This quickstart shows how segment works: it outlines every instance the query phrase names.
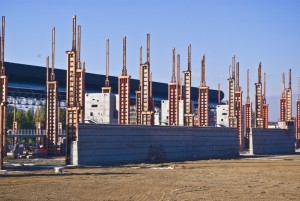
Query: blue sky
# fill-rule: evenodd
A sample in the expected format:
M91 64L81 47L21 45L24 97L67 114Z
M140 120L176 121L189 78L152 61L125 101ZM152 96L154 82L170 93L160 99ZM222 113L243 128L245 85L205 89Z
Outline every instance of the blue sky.
M42 0L0 0L0 15L6 15L6 44L5 61L35 65L45 66L45 59L47 55L51 55L51 28L56 26L56 68L66 69L66 56L65 51L71 49L72 25L72 16L77 14L77 24L82 25L82 60L86 62L87 72L105 74L105 39L110 38L110 75L118 76L121 72L122 66L122 37L127 35L127 63L128 73L134 78L138 78L139 62L139 46L146 47L146 34L151 33L151 67L154 81L169 82L171 78L172 56L172 48L176 47L176 54L181 53L181 70L187 69L187 45L192 44L192 85L196 87L200 85L200 68L202 55L206 54L206 80L211 89L216 89L219 82L221 83L221 88L227 95L228 77L228 68L231 63L231 57L235 54L236 60L240 62L240 82L246 96L246 70L250 68L250 86L251 100L254 101L254 84L257 80L257 70L259 62L262 61L262 71L267 73L267 100L270 105L270 120L277 120L279 115L279 97L281 93L281 73L292 69L293 92L296 100L297 90L297 78L300 74L300 1L294 0L254 0L250 1L230 0L193 1L189 0L154 0L150 1L126 0L89 0L83 1L75 0Z

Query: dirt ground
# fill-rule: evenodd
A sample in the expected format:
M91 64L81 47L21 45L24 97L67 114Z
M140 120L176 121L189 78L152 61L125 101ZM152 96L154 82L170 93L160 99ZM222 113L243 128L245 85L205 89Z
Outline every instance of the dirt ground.
M147 200L151 201L160 200L276 200L300 200L300 154L294 154L296 155L264 157L246 157L241 159L229 160L211 160L175 163L153 164L137 164L109 167L66 167L63 174L55 174L53 167L63 164L63 158L50 159L18 160L13 161L9 160L5 163L6 171L0 171L0 200Z

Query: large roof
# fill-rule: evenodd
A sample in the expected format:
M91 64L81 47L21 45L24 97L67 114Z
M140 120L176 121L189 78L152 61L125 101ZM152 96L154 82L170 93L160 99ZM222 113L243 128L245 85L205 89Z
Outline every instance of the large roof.
M45 90L46 82L46 69L45 67L14 63L9 62L5 62L6 73L8 77L8 84L9 88L14 87L35 90ZM89 93L101 92L101 88L104 84L105 80L105 75L94 74L86 72L85 76L86 86L86 92ZM166 83L153 82L152 88L153 94L154 99L167 99L168 95L168 84ZM59 88L59 92L65 93L66 79L66 70L59 69L55 69L55 76L58 83ZM110 83L112 87L112 92L116 94L118 93L118 78L114 76L109 76ZM213 103L217 103L218 99L218 91L210 89L209 92L209 101ZM131 95L134 95L136 90L138 89L139 80L131 79ZM198 88L192 87L191 91L192 97L194 101L198 99ZM221 101L224 97L224 94L221 90Z

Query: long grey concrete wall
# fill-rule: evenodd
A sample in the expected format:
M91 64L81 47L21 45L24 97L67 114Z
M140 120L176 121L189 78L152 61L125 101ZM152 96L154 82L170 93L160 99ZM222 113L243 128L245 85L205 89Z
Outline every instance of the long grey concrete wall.
M250 151L254 154L262 155L265 154L291 154L295 152L295 131L288 130L282 129L269 129L253 128L252 131L252 135L250 135Z
M73 151L78 152L73 160L74 164L83 165L107 165L127 163L152 162L165 162L217 158L231 158L239 156L239 151L237 133L237 129L227 128L195 128L167 126L153 126L151 127L147 126L97 125L83 124L79 125L78 142L73 145Z

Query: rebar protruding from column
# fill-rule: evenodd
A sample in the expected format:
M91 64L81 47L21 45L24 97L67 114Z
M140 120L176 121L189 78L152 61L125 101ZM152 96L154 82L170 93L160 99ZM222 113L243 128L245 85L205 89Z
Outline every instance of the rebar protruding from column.
M264 101L265 103L266 97L266 72L264 72L264 94L263 92Z
M127 76L126 61L126 35L123 39L123 63L122 76Z
M147 62L149 65L150 61L150 35L148 32L147 37Z
M73 27L72 42L72 51L76 51L76 16L77 15L73 16Z
M249 84L250 80L249 81L250 77L249 79L250 74L249 73L249 69L247 69L247 103L250 103L250 88Z
M182 90L181 83L180 68L180 54L177 54L177 78L178 88L179 86L178 91L178 96L181 101L182 98Z
M292 80L291 82L291 75L292 77L291 73L291 69L289 69L289 76L288 89L292 89L292 83L291 85Z
M142 74L142 69L141 69L143 64L142 61L142 45L140 48L140 62L139 77L139 83L138 90L141 90L141 85L142 77L141 72Z
M78 65L77 68L81 68L81 27L82 26L78 25L78 34L77 49L77 61Z
M181 78L180 73L180 54L177 54L177 82L180 86L180 76Z
M5 47L4 49L5 37L5 16L2 16L2 23L1 38L1 48L0 46L1 50L1 56L0 54L1 58L0 58L1 60L1 68L5 67L4 66L4 51ZM5 70L3 69L2 69L3 71ZM5 74L5 72L2 73Z
M239 92L240 90L239 75L239 62L237 62L236 65L236 81L235 79L236 88Z
M0 41L1 39L0 44L1 44L0 51L0 63L1 61L0 66L0 75L5 75L4 57L4 51L5 47L4 49L5 37L5 16L2 16L2 31L0 37Z
M140 65L142 65L142 45L140 48Z
M232 58L231 72L231 78L235 79L235 54Z
M285 97L285 74L283 71L282 78L282 97Z
M4 63L4 51L5 47L4 49L5 37L5 16L2 16L2 28L1 32L2 30L1 35L1 52L0 50L1 54L1 68L3 76L5 74Z
M106 42L106 74L105 87L109 87L109 78L108 80L109 72L109 39L107 39Z
M205 87L206 86L205 73L205 55L203 55L201 69L201 81L200 85L201 87Z
M53 27L52 32L52 68L50 78L51 81L54 81L55 79L54 67L55 63L55 27Z
M189 44L188 49L188 71L191 71L191 44Z
M259 63L258 74L258 84L261 84L261 62Z
M171 83L176 83L175 68L175 48L173 48L172 51L172 72Z

